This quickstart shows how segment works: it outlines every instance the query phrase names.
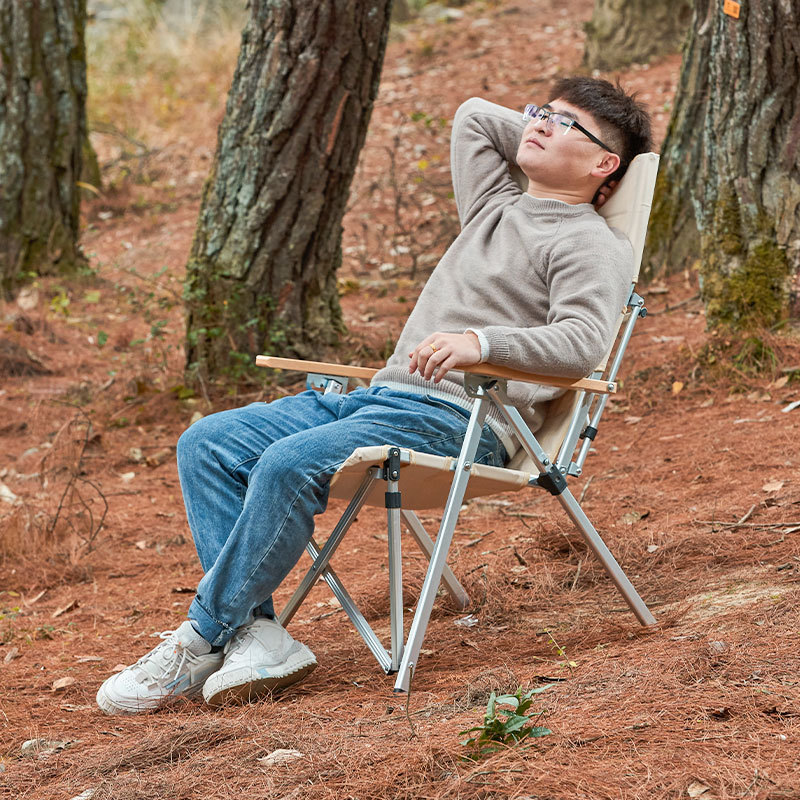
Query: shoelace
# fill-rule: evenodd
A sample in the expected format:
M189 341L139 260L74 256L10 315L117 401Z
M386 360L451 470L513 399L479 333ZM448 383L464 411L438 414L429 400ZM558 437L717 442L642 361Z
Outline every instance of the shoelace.
M240 629L234 635L225 649L226 654L239 651L239 650L244 648L249 638L254 638L252 633L248 630Z
M157 634L164 641L137 661L134 667L138 667L142 671L151 679L157 678L146 668L146 664L162 654L166 655L165 651L172 645L172 660L166 666L165 678L177 678L186 661L190 663L199 661L199 659L178 641L175 630L168 630Z

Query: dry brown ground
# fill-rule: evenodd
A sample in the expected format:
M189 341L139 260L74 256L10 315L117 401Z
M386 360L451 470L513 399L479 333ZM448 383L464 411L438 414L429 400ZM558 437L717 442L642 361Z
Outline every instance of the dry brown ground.
M78 279L41 281L28 309L3 305L4 339L25 350L3 356L30 365L33 353L50 373L4 377L0 395L0 480L23 501L0 504L3 547L17 552L0 563L0 797L68 799L90 789L100 798L593 798L800 798L798 635L800 499L797 441L800 411L781 412L800 392L777 367L766 377L711 373L699 356L709 341L691 273L650 289L650 314L633 340L622 394L614 399L576 494L660 620L655 630L641 630L555 503L545 494L470 503L455 536L452 561L474 599L475 628L458 627L456 609L437 602L410 698L399 697L323 588L316 588L290 630L314 649L321 665L305 682L275 699L212 712L196 699L159 713L129 718L106 718L93 706L96 688L118 663L129 663L155 644L151 634L178 625L200 573L183 515L173 456L175 440L193 415L293 389L287 386L181 399L181 317L177 296L209 159L222 106L188 109L175 130L145 129L154 153L133 163L134 175L87 206L84 246L97 273ZM413 279L405 246L437 240L450 212L444 199L448 130L437 124L473 93L515 106L541 96L552 76L577 68L590 4L539 1L468 6L462 21L410 28L390 45L378 103L346 224L343 304L350 332L344 351L368 364L397 333L431 264L423 258ZM480 721L489 691L554 683L539 699L553 735L476 763L465 759L458 732ZM380 634L388 630L382 509L364 511L334 563ZM680 60L676 58L623 75L655 108L658 135L662 137ZM800 365L797 338L771 336L770 341L783 367ZM23 741L40 738L70 743L63 751L22 756ZM303 758L272 768L256 760L279 748L296 748ZM84 499L68 497L54 536L47 531L68 480ZM410 604L421 584L422 562L411 555L407 569ZM98 141L102 159L109 165L120 146ZM109 504L102 531L89 543L104 500ZM340 503L320 522L320 537L331 527ZM396 142L395 185L386 148ZM715 338L720 361L732 354ZM147 336L163 320L162 335Z

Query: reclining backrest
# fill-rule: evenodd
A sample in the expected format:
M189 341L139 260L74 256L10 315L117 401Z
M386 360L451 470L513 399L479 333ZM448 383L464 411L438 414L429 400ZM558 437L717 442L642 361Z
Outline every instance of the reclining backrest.
M633 247L635 268L633 284L637 281L641 263L659 159L656 153L644 153L635 158L609 200L603 205L599 212L610 226L619 230L627 236ZM579 402L579 391L569 391L549 403L542 426L536 433L537 439L552 460L556 458ZM521 447L507 466L524 471L533 471L533 462ZM603 373L614 344L596 370ZM621 309L614 340L624 319L627 309ZM520 184L519 173L511 171L515 178Z

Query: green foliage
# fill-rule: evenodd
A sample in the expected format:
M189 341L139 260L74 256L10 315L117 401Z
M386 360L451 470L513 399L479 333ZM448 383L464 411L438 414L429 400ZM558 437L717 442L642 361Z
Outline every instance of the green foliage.
M475 734L461 743L465 746L472 748L472 757L477 759L491 754L501 749L513 746L528 738L540 738L551 734L552 730L534 724L546 711L530 712L534 696L545 691L553 685L551 684L524 692L522 687L518 688L515 694L508 694L497 696L493 691L489 699L482 724L461 732L461 735ZM510 708L500 708L506 705Z
M745 339L739 351L733 358L733 362L736 367L747 373L753 373L757 374L773 372L778 365L778 360L774 351L760 336L752 335Z
M57 314L61 314L66 317L69 316L70 299L66 289L62 287L59 287L57 294L52 297L49 304L52 312Z

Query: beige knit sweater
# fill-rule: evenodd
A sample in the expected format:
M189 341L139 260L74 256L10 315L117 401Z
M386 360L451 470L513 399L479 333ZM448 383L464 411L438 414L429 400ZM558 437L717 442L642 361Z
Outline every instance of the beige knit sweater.
M450 372L438 385L408 373L409 353L427 336L436 331L461 333L470 328L479 333L484 361L525 371L578 378L591 373L609 349L620 310L627 299L634 270L632 247L625 236L609 227L590 204L571 205L558 200L539 199L523 192L510 176L508 166L514 161L524 126L521 115L475 97L461 105L456 114L451 142L451 167L462 230L430 276L402 332L393 355L372 380L372 384L442 397L468 409L472 402L463 389L463 372ZM534 431L540 424L542 405L562 392L555 388L510 381L507 394ZM492 408L487 420L511 453L517 447L499 412Z

